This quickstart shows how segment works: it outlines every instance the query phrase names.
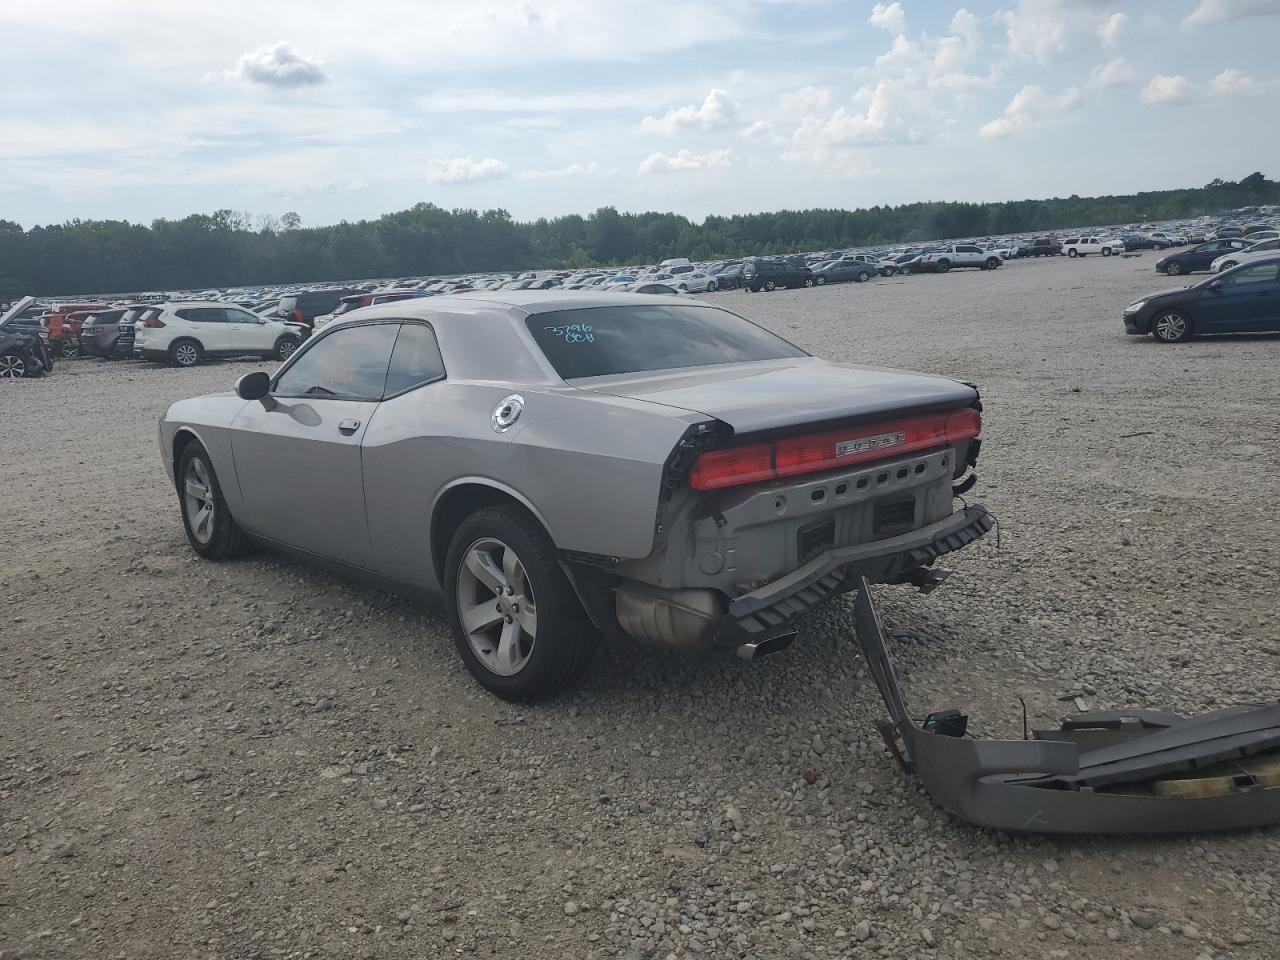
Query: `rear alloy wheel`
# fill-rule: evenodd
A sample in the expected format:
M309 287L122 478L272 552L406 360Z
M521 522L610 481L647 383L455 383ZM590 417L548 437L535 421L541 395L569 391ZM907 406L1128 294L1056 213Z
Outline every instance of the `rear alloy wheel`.
M17 353L0 354L0 379L19 379L26 376L27 370L25 360Z
M818 285L825 285L827 281L825 275L820 275L815 278L815 283Z
M286 336L280 338L275 345L274 354L276 359L281 362L286 361L297 349L301 342L295 337Z
M80 355L81 349L78 340L70 339L60 340L59 351L61 359L73 359Z
M764 290L768 292L773 292L776 288L776 284L774 280L770 279L764 283Z
M706 292L714 292L718 290L718 286L715 280L709 281L706 287Z
M198 442L192 441L184 449L178 463L176 474L179 491L180 506L187 538L193 550L203 558L216 561L231 558L243 552L248 544L247 538L232 518L225 501L208 453Z
M1078 251L1074 248L1070 248L1067 252L1068 257L1073 258L1078 257Z
M945 259L937 262L936 267L936 271L939 273L943 273L948 272L951 267L950 261Z
M558 560L554 544L534 519L519 507L502 505L483 509L466 518L453 536L445 563L445 600L455 645L468 669L487 690L506 700L530 700L558 693L579 680L596 646L595 634Z
M1166 265L1166 273L1170 276L1178 276L1182 274L1183 270L1183 265L1177 261L1172 261Z
M890 278L896 275L897 270L896 267L888 267L883 269L883 277Z
M804 279L803 284L804 288L812 288L815 284L815 278L809 277Z
M855 278L855 282L864 283L868 281L871 277L870 271L860 271Z
M187 339L174 341L169 350L169 357L172 364L179 367L192 367L200 361L202 354L201 346L194 341Z
M1181 342L1189 339L1191 332L1191 324L1187 315L1181 311L1175 310L1166 310L1157 314L1152 321L1151 331L1154 338L1160 342L1169 343Z

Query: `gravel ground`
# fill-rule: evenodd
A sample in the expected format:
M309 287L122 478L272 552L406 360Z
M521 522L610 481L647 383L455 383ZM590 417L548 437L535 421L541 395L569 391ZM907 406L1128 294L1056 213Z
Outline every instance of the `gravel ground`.
M789 653L761 662L680 658L637 648L607 649L577 694L525 709L490 699L463 672L438 611L352 585L267 553L213 566L189 552L155 448L155 419L172 399L226 388L254 363L215 363L190 371L87 360L65 363L47 380L0 384L0 682L0 957L385 957L656 958L671 957L1275 957L1280 933L1280 831L1151 839L1050 839L996 835L945 816L886 758L871 724L884 711L851 641L851 603L844 599L810 616ZM1280 568L1280 424L1275 387L1280 338L1250 337L1165 346L1121 334L1119 309L1137 295L1160 287L1149 258L1023 261L998 270L717 299L827 357L955 374L981 384L987 415L978 497L1001 519L1000 532L949 560L957 574L929 598L886 586L878 594L890 624L916 631L896 648L916 707L963 706L980 732L1017 735L1023 696L1036 723L1073 709L1059 697L1079 693L1092 708L1143 704L1191 711L1280 696L1275 572Z

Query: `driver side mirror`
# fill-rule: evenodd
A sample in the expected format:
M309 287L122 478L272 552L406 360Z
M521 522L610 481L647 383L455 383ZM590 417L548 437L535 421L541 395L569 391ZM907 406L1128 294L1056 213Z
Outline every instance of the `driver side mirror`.
M235 386L235 392L242 400L260 400L267 409L274 407L274 400L269 397L270 385L270 376L265 372L259 371L243 375L237 380Z
M1222 292L1224 285L1220 279L1212 279L1207 285L1207 289L1218 293Z

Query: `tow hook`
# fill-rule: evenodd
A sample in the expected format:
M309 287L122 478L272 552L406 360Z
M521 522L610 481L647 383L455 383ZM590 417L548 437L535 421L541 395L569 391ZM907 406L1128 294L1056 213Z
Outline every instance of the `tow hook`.
M954 572L948 569L932 567L915 567L903 573L892 582L900 584L910 584L916 587L921 594L929 594L944 582Z

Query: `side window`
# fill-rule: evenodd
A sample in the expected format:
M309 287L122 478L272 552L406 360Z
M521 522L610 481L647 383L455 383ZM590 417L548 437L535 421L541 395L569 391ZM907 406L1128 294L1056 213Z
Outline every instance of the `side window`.
M1275 281L1280 270L1280 264L1272 263L1267 263L1247 266L1224 278L1223 282L1230 286L1237 286L1269 282Z
M963 245L956 248L957 252L975 254L981 252L979 247L972 245Z
M379 400L383 395L389 364L399 325L390 323L365 326L341 327L318 340L297 359L277 380L273 391L277 396L372 400Z
M227 323L245 323L256 324L260 318L244 310L237 308L227 308L225 311Z
M395 342L386 379L384 394L390 396L423 384L441 379L446 375L437 340L432 329L428 325L417 323L404 323Z
M182 308L175 311L176 315L193 323L225 323L225 311L221 308Z

